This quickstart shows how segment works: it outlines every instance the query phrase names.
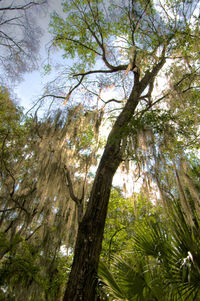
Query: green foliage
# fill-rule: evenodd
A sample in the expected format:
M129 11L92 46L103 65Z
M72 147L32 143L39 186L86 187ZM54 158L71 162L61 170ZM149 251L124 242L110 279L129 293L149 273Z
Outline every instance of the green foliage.
M171 182L165 182L169 186L161 192L167 192L164 207L158 207L152 204L149 212L145 198L141 195L136 204L140 207L134 211L134 222L127 224L124 237L124 245L122 245L123 250L114 249L112 261L105 256L102 261L99 267L99 275L101 282L100 288L109 296L107 300L175 300L188 301L199 300L200 292L199 282L200 278L199 259L200 255L199 218L199 209L198 205L199 197L199 158L189 155L187 162L182 159L178 161L178 153L173 156L167 156L168 167L162 159L162 167L164 174L170 177ZM116 218L109 230L105 230L106 233L117 227L118 219ZM112 214L108 211L107 225L111 224L112 218ZM188 214L183 203L183 193L188 207ZM176 177L175 173L179 173L179 184L176 183ZM168 177L162 176L161 179L164 183ZM121 201L122 206L126 205L126 200ZM104 262L108 259L109 269ZM113 215L118 214L115 207ZM176 166L175 159L179 162L179 166ZM104 249L107 242L108 241L104 241ZM118 240L116 245L120 244L120 240ZM113 201L111 198L111 208ZM130 238L127 233L131 233Z
M14 148L14 144L16 143L16 139L18 140L19 146L22 142L23 136L24 136L26 131L27 131L27 124L23 124L24 122L24 117L21 108L16 106L12 101L9 94L8 90L5 88L0 87L0 125L1 123L0 130L0 143L1 148L6 147L5 143L5 139L8 139L9 143L9 147L10 146ZM8 156L8 151L6 151L6 156Z
M0 155L1 183L2 193L5 187L4 185L10 185L10 191L11 189L11 185L14 184L12 175L19 171L19 175L21 170L16 170L16 168L20 168L18 163L22 157L26 156L26 145L30 131L31 124L31 120L29 118L25 118L22 109L14 104L11 99L9 93L6 88L0 88ZM20 181L20 174L19 179Z
M102 251L101 255L104 260L109 262L109 263L113 260L113 256L119 255L123 257L126 253L126 251L130 249L132 245L132 237L135 233L135 229L140 220L146 216L150 216L157 211L159 211L159 207L155 207L141 194L134 194L132 197L126 198L123 197L121 192L117 189L112 189L109 203L105 229L104 233L104 237Z
M106 260L110 261L113 254L121 254L126 248L126 246L132 234L132 230L135 220L135 216L133 207L132 200L126 199L123 198L119 191L112 189L111 194L109 205L108 212L104 234L103 249L102 255Z
M135 226L135 230L132 237L132 247L124 258L120 257L116 257L111 270L108 270L105 264L101 263L99 271L99 275L106 286L105 288L110 295L111 300L182 300L198 300L200 295L199 278L200 280L199 258L200 252L199 223L193 226L188 225L187 221L181 208L179 201L171 205L171 209L166 219L161 219L157 215L141 219Z
M51 72L51 68L50 64L46 64L43 68L44 68L44 73L45 75L50 73Z
M60 294L60 290L62 290L62 285L65 284L71 259L65 257L60 254L56 259L49 257L45 258L41 249L38 250L38 247L24 241L11 252L10 252L2 262L0 266L0 277L1 281L0 284L1 288L5 290L5 300L11 300L9 299L12 295L17 300L36 300L47 301L54 300Z
M89 10L85 12L85 6L87 6L87 1L68 1L63 4L63 11L69 15L66 20L63 19L56 14L52 15L52 22L50 25L54 34L56 33L56 38L54 41L54 45L60 48L64 49L66 58L70 57L74 58L76 54L80 57L81 61L84 62L79 69L86 67L83 65L91 65L95 63L95 59L98 52L98 43L95 39L91 37L91 31L96 31L97 23L101 22L101 26L104 22L100 18L100 13L95 10L95 5L94 1L90 1L91 5L94 9L94 14L97 14L97 19L93 21L93 12ZM104 28L104 33L106 33L106 28Z
M63 12L67 15L64 19L56 13L52 16L50 27L54 37L54 45L64 50L66 59L70 57L74 59L78 56L80 59L79 66L76 65L76 71L83 72L89 67L97 62L97 59L102 57L104 62L114 59L116 63L124 62L129 63L129 59L133 56L136 61L136 65L140 67L142 74L150 68L158 60L157 51L161 45L165 47L169 47L168 51L169 55L188 57L188 53L193 52L193 59L197 59L196 43L198 39L198 18L194 19L193 10L195 8L197 1L193 2L193 9L187 11L187 4L174 1L166 1L167 10L161 4L151 1L137 1L134 3L128 0L117 3L111 0L107 1L89 1L81 0L77 1L71 0L63 2ZM136 53L132 53L134 47Z

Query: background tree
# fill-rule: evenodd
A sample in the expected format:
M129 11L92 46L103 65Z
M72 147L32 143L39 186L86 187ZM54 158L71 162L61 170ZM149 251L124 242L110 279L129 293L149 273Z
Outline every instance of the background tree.
M132 249L132 237L134 234L136 225L139 220L154 213L154 211L159 211L159 205L153 206L153 205L142 193L134 194L130 197L126 198L120 190L119 188L113 188L111 192L107 215L102 248L101 256L109 265L113 260L113 256L121 256L123 257L127 250Z
M108 300L170 300L199 300L199 264L198 260L199 256L199 221L197 205L197 198L192 196L194 193L194 188L199 194L199 183L198 179L199 175L198 168L194 160L189 160L187 171L190 175L190 185L183 184L181 187L177 184L176 189L168 187L168 197L167 201L168 210L161 210L162 214L158 214L155 210L153 214L139 219L134 228L134 232L132 232L132 244L126 245L130 247L123 254L123 256L116 256L114 262L112 262L111 271L107 268L103 262L100 264L99 273L100 277L105 284L105 290L109 295ZM182 205L183 193L187 199L187 209L186 204ZM176 182L176 173L174 172L173 180Z
M37 67L38 53L39 47L38 49L39 42L41 35L41 30L39 26L36 26L34 16L38 10L42 8L37 8L38 6L42 6L48 1L7 1L3 0L0 4L0 60L2 69L1 73L4 72L1 76L2 77L1 82L4 82L8 80L8 77L14 80L19 80L22 73L29 71L31 71Z
M57 295L59 296L62 284L66 278L68 265L71 261L70 254L73 247L78 225L83 215L88 194L89 183L91 179L89 172L90 166L96 163L96 151L98 147L98 131L97 122L99 117L97 112L91 112L85 111L83 106L67 109L63 112L57 112L39 121L36 117L30 118L24 115L22 109L14 104L8 91L2 88L0 102L1 168L0 180L1 190L0 195L1 263L0 267L1 279L1 289L5 290L4 299L14 298L18 300L33 298L39 294L42 300L54 300ZM66 248L67 259L64 265L64 255L60 250L64 244ZM67 231L61 231L64 227Z

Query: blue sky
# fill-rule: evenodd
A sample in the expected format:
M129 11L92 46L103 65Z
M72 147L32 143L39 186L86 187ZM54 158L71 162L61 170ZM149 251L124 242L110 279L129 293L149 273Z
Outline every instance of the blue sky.
M33 105L33 103L37 100L39 96L41 96L44 85L55 76L54 71L49 75L44 75L44 71L43 67L46 62L47 58L48 43L50 42L51 36L48 31L49 29L50 15L55 9L58 13L62 13L61 6L61 0L57 1L52 0L48 0L48 11L42 15L38 15L36 19L37 23L41 28L43 32L43 35L41 39L40 50L40 61L38 62L39 68L33 72L24 74L23 79L20 83L15 86L14 91L18 99L18 104L24 107L26 111L30 109ZM61 52L53 52L52 58L54 63L63 63Z

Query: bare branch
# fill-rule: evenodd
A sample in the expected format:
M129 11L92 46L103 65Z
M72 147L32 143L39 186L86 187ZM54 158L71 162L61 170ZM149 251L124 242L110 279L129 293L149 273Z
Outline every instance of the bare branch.
M29 236L25 238L25 241L29 240L36 232L37 231L43 226L41 225L39 225Z
M15 20L19 20L21 18L19 17L14 17L10 19L8 19L6 20L1 23L0 22L0 26L4 25L5 24Z
M26 4L25 5L12 7L12 5L8 6L9 7L4 7L0 8L0 11L13 10L26 10L32 7L33 6L41 5L42 4L46 3L46 0L38 2L34 2L32 1Z
M105 104L107 104L111 102L122 103L123 103L123 100L119 100L112 98L114 99L111 99L107 101L105 101L101 99Z
M38 101L42 100L44 98L48 97L52 97L61 99L65 100L66 98L66 96L57 95L53 94L47 94L43 95L42 97L40 97Z
M14 210L19 209L19 207L15 207L13 208L1 209L0 212L4 212L2 213Z
M0 32L5 38L13 43L13 45L15 45L20 51L25 52L19 45L19 43L17 43L13 40L15 39L13 39L4 32L2 31L0 31Z
M149 69L146 73L142 79L140 83L141 83L141 88L143 89L144 85L145 86L152 81L161 69L165 63L166 61L166 59L164 55L165 53L165 46L163 49L161 58L159 62L155 65L154 66L151 72L149 72Z
M101 73L112 73L120 71L126 70L128 65L122 65L118 66L116 69L108 70L93 70L83 73L78 73L73 75L73 77L80 76L85 76L90 74Z
M75 196L73 186L71 179L70 173L67 167L65 165L65 172L67 180L67 185L69 189L70 196L75 203L76 203L79 207L82 202L82 198L80 198L80 199Z

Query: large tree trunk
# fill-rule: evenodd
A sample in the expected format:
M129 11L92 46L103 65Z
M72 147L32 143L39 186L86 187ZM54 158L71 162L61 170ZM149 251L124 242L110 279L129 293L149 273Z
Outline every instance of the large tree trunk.
M66 290L63 301L95 301L95 290L97 282L97 271L101 249L106 216L112 182L113 177L122 159L123 153L122 140L127 134L127 126L138 104L140 96L154 76L155 76L165 62L161 63L153 68L152 72L147 74L139 83L138 75L135 75L135 83L131 94L123 110L118 117L109 135L96 175L91 193L87 209L82 221L79 226L74 255L74 259Z
M108 203L114 170L114 165L112 170L102 164L98 171L98 176L95 181L93 193L90 199L92 204L80 224L78 232L73 264L67 289L65 293L64 300L78 301L79 300L95 300L95 290L97 278L96 275L101 248ZM119 158L115 163L115 171L119 163Z

